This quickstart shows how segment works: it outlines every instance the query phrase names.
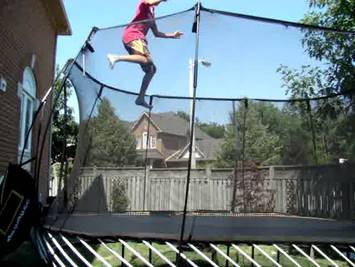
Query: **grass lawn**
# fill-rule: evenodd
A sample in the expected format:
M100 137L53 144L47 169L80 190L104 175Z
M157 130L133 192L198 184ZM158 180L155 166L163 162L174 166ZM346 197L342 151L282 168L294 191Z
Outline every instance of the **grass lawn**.
M45 266L42 262L31 242L27 241L26 241L15 251L12 253L0 259L0 266L3 267L38 267Z

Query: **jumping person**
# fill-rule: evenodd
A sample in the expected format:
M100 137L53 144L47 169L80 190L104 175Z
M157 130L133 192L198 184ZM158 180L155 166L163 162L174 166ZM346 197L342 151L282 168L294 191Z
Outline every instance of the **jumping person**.
M135 103L150 109L153 107L147 103L144 98L148 86L156 71L156 67L153 62L147 44L146 36L150 28L151 29L155 37L179 39L184 33L177 31L173 33L164 33L159 31L155 21L155 6L158 6L161 2L165 2L168 0L140 0L134 17L130 24L125 29L123 35L123 44L130 55L118 55L108 54L107 57L111 68L113 68L115 63L121 61L135 63L140 65L145 74L141 86L140 91Z

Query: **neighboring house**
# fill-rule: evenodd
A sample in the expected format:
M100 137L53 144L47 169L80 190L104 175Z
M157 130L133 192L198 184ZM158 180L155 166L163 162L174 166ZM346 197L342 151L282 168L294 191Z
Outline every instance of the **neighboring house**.
M135 135L137 143L137 150L144 158L147 157L150 167L186 167L189 158L190 128L189 122L172 112L167 112L165 113L161 113L151 114L150 119L148 114L144 113L132 126L132 133ZM222 140L213 138L196 127L195 130L195 138L196 142L195 151L195 155L197 166L199 166L210 163L216 160L217 156L217 152L221 144ZM149 137L149 142L146 141Z
M42 143L43 135L38 140L39 130L44 129L50 115L51 95L49 100L40 116L43 122L42 128L37 122L29 135L28 143L25 142L25 138L33 119L34 113L40 101L51 86L55 73L55 60L58 35L71 35L71 30L63 4L61 0L2 0L0 6L0 78L3 85L0 89L0 176L3 174L9 162L18 163L22 152L24 151L24 161L37 155L36 150L38 142ZM47 197L50 159L50 137L46 134L41 164L39 188L42 195ZM25 167L33 173L35 164L28 163Z

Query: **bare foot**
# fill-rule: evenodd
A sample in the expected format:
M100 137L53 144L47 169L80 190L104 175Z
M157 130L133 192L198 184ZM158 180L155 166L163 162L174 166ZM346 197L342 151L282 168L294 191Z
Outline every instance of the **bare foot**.
M115 60L113 55L111 54L107 54L107 60L108 58L110 68L113 69L115 64Z
M139 105L149 109L152 109L153 107L153 106L147 103L146 102L144 99L145 98L138 97L135 102L136 105Z

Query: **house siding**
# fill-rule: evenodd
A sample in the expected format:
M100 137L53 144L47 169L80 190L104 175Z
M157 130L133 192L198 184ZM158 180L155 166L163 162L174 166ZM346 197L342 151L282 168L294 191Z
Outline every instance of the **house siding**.
M157 137L158 129L152 125L153 124L148 125L148 121L146 117L143 117L139 123L138 123L136 128L134 129L133 133L135 136L137 141L138 139L140 143L140 149L142 149L143 145L142 141L143 139L143 133L148 131L149 130L149 135L155 137ZM157 145L156 143L157 149L159 152L161 148L161 141L160 143L157 139ZM149 129L148 128L149 126Z
M156 144L156 149L162 154L164 158L166 158L178 150L184 147L187 143L187 137L183 136L174 135L160 132L158 128L157 128L152 124L150 124L149 129L149 135L155 137L157 141ZM133 134L134 134L136 138L140 143L140 149L142 149L142 137L144 132L148 132L148 119L144 115L133 130Z
M22 82L23 72L26 67L31 67L32 54L36 54L36 64L32 70L35 76L37 88L37 98L41 99L50 86L53 80L54 74L56 39L56 33L50 17L42 2L37 0L11 0L13 1L3 1L0 7L0 74L7 80L7 88L6 92L0 91L0 173L3 173L9 162L18 163L18 151L20 116L20 100L17 94L18 90L18 82ZM41 161L41 165L39 189L43 196L46 196L48 187L47 183L49 172L49 138L47 138L44 146L43 157ZM36 154L34 150L36 146L39 124L37 123L33 129L32 140L32 155ZM47 105L43 113L43 121L45 126L49 114L48 109L50 105Z

